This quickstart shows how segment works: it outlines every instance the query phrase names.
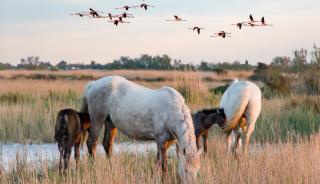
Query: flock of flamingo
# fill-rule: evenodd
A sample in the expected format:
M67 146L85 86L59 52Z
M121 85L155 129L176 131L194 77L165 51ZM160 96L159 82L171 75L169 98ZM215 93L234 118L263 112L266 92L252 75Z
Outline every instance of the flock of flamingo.
M103 15L104 12L100 11L97 11L89 7L89 11L84 11L76 13L71 14L69 15L74 15L82 17L87 16L85 17L94 18L104 18L108 19L108 22L110 22L117 26L121 23L131 23L128 21L123 20L129 18L134 18L133 14L130 14L126 12L119 14L105 13L107 14ZM233 24L230 25L235 26L236 26L241 30L243 26L257 27L258 26L272 26L272 24L267 24L264 17L262 17L260 21L254 19L252 15L250 13L249 20L247 21L243 21ZM120 7L114 9L124 9L125 11L129 11L129 9L137 8L141 8L145 10L147 10L151 7L155 7L155 6L144 3L140 3L142 4L131 6L127 5ZM221 31L220 32L214 33L214 35L209 36L212 37L223 37L221 38L231 37L231 32ZM168 21L177 22L188 21L176 15L173 15L174 19L169 20L165 20ZM206 28L195 26L188 29L195 31L196 31L199 36L202 30Z

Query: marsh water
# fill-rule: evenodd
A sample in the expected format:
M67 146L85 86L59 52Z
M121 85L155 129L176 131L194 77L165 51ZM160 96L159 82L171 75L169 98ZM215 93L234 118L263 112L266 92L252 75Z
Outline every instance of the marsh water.
M40 161L47 161L49 164L54 162L58 162L59 156L59 152L56 144L0 144L0 166L2 166L4 170L8 170L10 168L14 168L17 163L17 160L22 160L29 164L35 165L40 163ZM126 142L122 143L114 143L113 154L125 153L136 154L147 154L151 152L157 152L156 144L152 142ZM104 153L103 146L99 145L97 152L100 153ZM81 150L81 155L87 154L86 146ZM169 151L169 152L173 153L173 145Z
M56 144L4 144L0 143L0 166L6 171L12 168L15 168L19 159L20 163L22 161L26 164L31 165L36 168L40 168L40 163L43 163L44 161L50 165L59 161L59 152ZM157 148L156 143L152 142L125 142L121 143L115 143L113 149L113 154L118 155L116 154L125 153L136 155L140 155L152 153L156 154ZM250 147L250 152L253 153L261 152L263 150L263 146L258 144L248 146ZM172 156L175 155L175 146L173 145L168 149L168 154ZM98 154L103 154L105 153L102 145L99 145L97 151ZM82 150L81 148L81 155L84 155L88 153L85 144ZM73 151L71 161L73 161Z

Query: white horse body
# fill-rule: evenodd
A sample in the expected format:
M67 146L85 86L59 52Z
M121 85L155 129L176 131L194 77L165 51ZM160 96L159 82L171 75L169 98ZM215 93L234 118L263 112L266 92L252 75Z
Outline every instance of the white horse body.
M156 134L161 134L164 128L168 128L175 132L179 121L184 121L184 113L180 112L184 104L184 99L178 92L173 89L168 87L164 87L160 89L154 90L138 85L121 77L106 77L97 81L93 84L89 84L86 94L88 104L99 104L98 102L90 103L91 100L96 101L97 92L101 94L98 94L106 97L105 101L100 101L99 112L103 112L106 117L108 113L114 125L124 134L133 138L145 140L155 140ZM97 113L97 108L88 106L90 114L94 114ZM113 87L111 91L106 88L106 84ZM190 114L188 108L186 108L187 114ZM193 126L189 125L193 132ZM96 114L98 117L102 115Z
M241 133L239 127L239 122L243 116L245 118L247 125L246 131L244 133L244 149L246 149L249 142L250 137L254 129L255 123L260 113L261 109L261 92L258 86L252 82L246 81L241 81L235 80L228 88L223 95L220 103L220 107L223 108L227 119L226 124L224 128L224 131L229 134L228 139L228 153L230 152L231 146L231 142L232 142L230 133L234 130L234 133L236 137L236 142L235 147L240 147L241 145L240 139Z
M166 150L172 142L177 139L179 147L179 152L183 155L179 157L179 171L180 175L183 180L187 180L194 177L189 174L195 174L199 168L199 154L197 150L194 132L194 128L189 108L185 104L184 99L179 92L169 87L165 87L153 90L139 85L118 76L110 76L91 82L87 85L84 100L90 115L91 123L91 127L88 142L88 150L91 144L97 144L89 142L96 142L101 128L109 115L113 125L110 127L117 129L126 135L133 138L143 140L155 140L158 147L158 152L157 159L163 162L166 160ZM112 140L108 134L109 129L106 123L106 131L103 143L106 151L112 152Z

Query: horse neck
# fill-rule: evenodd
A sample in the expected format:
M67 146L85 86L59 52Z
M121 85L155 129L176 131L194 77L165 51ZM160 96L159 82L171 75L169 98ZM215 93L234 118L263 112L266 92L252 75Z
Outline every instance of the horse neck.
M195 131L196 135L197 134L199 127L198 129L198 124L199 124L197 120L197 114L191 114L193 124Z
M197 136L202 133L205 129L203 125L202 124L201 120L199 118L199 113L195 113L197 114L192 114L192 118L195 131L195 135Z

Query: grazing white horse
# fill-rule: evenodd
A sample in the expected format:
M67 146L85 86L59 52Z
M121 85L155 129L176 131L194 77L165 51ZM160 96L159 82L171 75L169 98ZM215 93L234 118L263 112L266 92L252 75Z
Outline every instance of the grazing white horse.
M86 88L83 106L81 111L86 112L90 114L91 126L87 144L90 155L94 157L98 136L101 128L105 123L105 134L103 140L103 145L106 152L107 156L111 156L113 143L117 130L130 137L140 140L154 140L157 144L158 153L157 154L157 163L161 165L164 172L167 172L167 159L166 152L169 146L177 140L178 157L179 161L178 166L178 172L183 182L188 183L194 180L199 169L200 165L200 156L197 149L192 120L190 112L184 101L184 99L179 92L169 87L165 87L155 90L144 87L118 76L110 76L89 83Z
M259 87L255 84L251 82L247 81L238 81L236 78L228 88L223 95L220 103L220 107L223 108L227 119L225 126L223 128L224 132L227 133L227 153L229 154L231 150L232 144L232 136L235 136L235 142L233 146L233 150L235 154L240 148L241 146L241 139L243 139L243 148L244 152L247 152L247 148L249 143L250 137L254 129L255 124L261 110L261 92Z

